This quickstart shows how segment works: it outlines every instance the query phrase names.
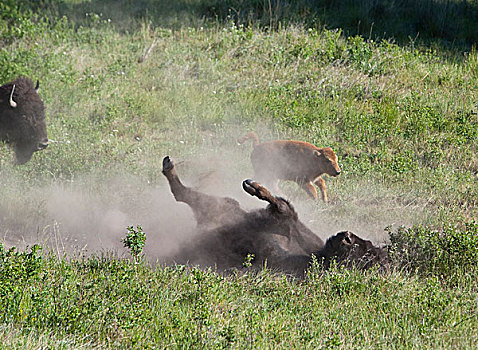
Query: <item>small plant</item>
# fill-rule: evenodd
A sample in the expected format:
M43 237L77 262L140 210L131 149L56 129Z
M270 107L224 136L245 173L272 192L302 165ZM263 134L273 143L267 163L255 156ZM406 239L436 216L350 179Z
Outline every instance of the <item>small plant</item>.
M140 256L142 252L145 245L146 235L143 231L141 226L137 225L135 230L132 226L127 227L128 232L126 233L126 237L122 239L125 248L128 248L130 251L130 253L133 257L136 264L141 260Z
M251 267L254 260L255 259L255 255L250 253L248 253L244 259L243 264L243 265L245 268L249 268Z

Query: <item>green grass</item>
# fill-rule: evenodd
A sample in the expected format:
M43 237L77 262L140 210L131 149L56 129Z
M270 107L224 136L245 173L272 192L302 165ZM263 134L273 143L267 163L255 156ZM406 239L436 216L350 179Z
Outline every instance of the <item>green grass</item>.
M60 338L57 348L101 347L122 348L186 348L195 347L218 348L326 348L363 349L388 347L403 348L472 348L478 337L476 325L476 278L468 273L460 274L458 284L448 283L436 277L422 278L397 271L385 275L372 271L366 273L336 268L326 273L313 269L305 283L290 282L285 276L277 276L268 271L244 273L223 277L208 271L185 267L154 268L109 256L63 260L51 256L43 258L34 253L3 253L1 275L2 289L2 324L10 325L0 330L8 341L3 346L14 348L28 342L35 347L44 346ZM30 338L38 331L35 341Z
M478 55L467 39L476 26L462 26L474 12L474 2L467 2L471 9L450 27L422 33L417 40L403 41L404 24L432 2L417 2L415 10L400 6L403 22L376 20L373 32L388 31L385 37L369 36L364 17L381 14L366 1L351 12L324 2L325 12L301 0L290 6L253 0L240 2L185 1L181 4L143 1L45 1L35 2L7 0L0 5L0 82L5 82L22 73L40 81L40 93L46 105L50 146L24 166L12 166L13 152L5 145L0 145L0 244L21 247L20 252L2 253L0 264L1 339L5 348L110 348L187 347L290 348L472 348L477 341L476 312L476 220L478 216L478 85ZM395 270L385 274L334 269L330 272L315 271L304 284L267 271L225 276L193 269L161 268L153 263L178 245L194 227L189 210L173 201L160 171L163 156L172 155L185 182L211 193L234 196L248 208L262 205L241 193L240 182L252 176L249 145L237 146L236 139L250 130L257 131L263 140L282 138L307 140L321 147L332 146L338 155L343 174L336 179L326 178L331 204L312 203L295 184L282 184L282 190L292 200L302 220L324 238L346 228L379 244L391 239L396 251ZM140 224L147 234L145 253L148 263L136 264L128 261L121 240L127 227ZM356 37L346 16L331 20L335 11L360 14L366 35ZM442 6L427 11L429 23L443 23ZM217 171L216 187L200 179L211 171ZM52 254L29 253L36 242ZM458 43L446 44L454 25ZM458 16L460 7L453 2L448 16ZM313 22L319 12L324 23Z

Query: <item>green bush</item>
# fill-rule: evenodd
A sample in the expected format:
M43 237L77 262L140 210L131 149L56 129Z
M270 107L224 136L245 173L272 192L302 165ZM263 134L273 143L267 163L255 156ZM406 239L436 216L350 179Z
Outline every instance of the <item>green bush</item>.
M460 229L454 226L446 226L441 230L434 230L430 228L422 226L416 226L412 228L407 228L401 227L394 231L388 228L391 242L391 255L396 264L410 271L415 271L426 274L432 274L448 276L458 271L464 271L475 268L478 264L478 223L474 221L465 225L464 229Z
M143 228L138 224L135 230L132 226L127 227L128 232L126 233L126 237L122 239L125 248L128 248L135 262L137 263L142 259L141 254L145 245L146 237L146 233L141 229Z

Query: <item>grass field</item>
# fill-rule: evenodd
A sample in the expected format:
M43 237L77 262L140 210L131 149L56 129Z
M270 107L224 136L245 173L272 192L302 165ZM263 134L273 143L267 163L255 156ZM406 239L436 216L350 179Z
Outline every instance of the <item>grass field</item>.
M4 348L308 348L473 348L478 340L477 314L478 212L478 54L473 44L478 32L475 1L349 2L206 1L23 1L5 0L0 5L0 83L24 74L40 81L40 94L46 105L50 146L23 166L13 166L13 151L0 144L0 307L0 336ZM235 197L246 209L263 206L242 192L241 181L253 175L249 159L251 144L238 145L236 139L252 129L263 139L299 139L336 150L343 173L337 178L326 178L331 203L311 202L295 184L283 183L280 188L294 204L302 220L323 238L346 228L378 244L391 243L395 267L389 272L345 270L337 266L327 273L316 267L302 283L270 271L242 271L227 277L194 268L161 266L161 257L176 250L194 231L194 219L188 208L175 202L160 171L163 156L174 157L185 182L206 192ZM136 265L121 242L128 226L139 224L146 233L145 259ZM212 170L219 181L210 184L204 179Z

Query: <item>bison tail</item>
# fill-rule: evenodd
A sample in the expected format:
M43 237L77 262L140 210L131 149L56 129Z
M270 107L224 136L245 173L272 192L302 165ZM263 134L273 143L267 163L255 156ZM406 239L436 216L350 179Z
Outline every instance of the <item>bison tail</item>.
M253 141L253 146L255 147L260 144L259 138L256 132L248 132L247 134L237 140L238 144L242 144L249 139L252 139Z

